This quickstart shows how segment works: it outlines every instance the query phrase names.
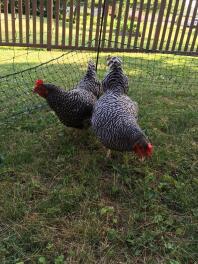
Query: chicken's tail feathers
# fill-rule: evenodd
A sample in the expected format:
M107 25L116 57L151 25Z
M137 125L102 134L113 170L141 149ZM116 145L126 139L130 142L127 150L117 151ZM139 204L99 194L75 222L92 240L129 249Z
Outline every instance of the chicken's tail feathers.
M89 76L96 76L96 66L94 61L93 60L89 60L88 63L86 75Z
M116 67L121 67L122 63L122 59L121 58L116 56L112 56L108 55L106 61L107 59L107 65L109 68Z
M95 63L91 58L88 62L88 66L87 70L89 71L96 72L96 67Z

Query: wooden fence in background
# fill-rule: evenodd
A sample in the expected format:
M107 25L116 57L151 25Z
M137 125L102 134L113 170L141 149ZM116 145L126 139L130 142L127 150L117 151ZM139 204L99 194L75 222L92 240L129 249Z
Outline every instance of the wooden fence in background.
M198 0L106 0L104 16L101 47L105 50L146 51L191 54L197 54L198 50ZM102 13L104 0L50 0L46 1L42 0L0 0L0 45L10 46L36 47L70 49L86 49L95 50L98 44Z

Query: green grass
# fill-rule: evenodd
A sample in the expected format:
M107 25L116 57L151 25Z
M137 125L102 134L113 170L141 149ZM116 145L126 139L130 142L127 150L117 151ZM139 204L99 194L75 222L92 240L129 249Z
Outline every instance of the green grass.
M197 163L197 80L198 58L164 55L121 53L124 63L124 68L130 80L130 96L138 101L140 109L140 124L154 145L154 155L151 159L142 163L131 154L113 152L112 159L106 159L106 152L91 130L81 131L63 127L52 113L46 109L36 111L17 119L8 126L1 125L0 136L0 262L5 264L20 263L68 263L158 263L171 264L196 263L198 257L197 238L197 224L198 210L197 206L198 192ZM11 111L25 108L29 104L34 106L43 101L31 93L35 78L44 77L46 81L55 82L68 88L83 76L87 59L96 55L88 52L71 52L60 60L56 60L42 67L0 82L0 92L4 91L5 99L1 101L1 119L9 115ZM1 60L12 57L13 50L5 48L0 50L0 75L30 67L62 54L59 50L52 52L29 50L29 55L16 57L14 70L11 62ZM100 58L98 74L102 80L106 69L104 65L106 54L102 53ZM25 50L15 48L15 55L24 54ZM13 97L17 88L19 96ZM22 101L25 90L27 94Z

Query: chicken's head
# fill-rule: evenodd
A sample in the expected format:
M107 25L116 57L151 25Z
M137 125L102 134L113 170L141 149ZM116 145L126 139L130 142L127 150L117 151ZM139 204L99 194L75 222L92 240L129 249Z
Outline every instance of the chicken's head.
M43 80L38 80L35 82L35 86L33 92L36 93L40 96L46 98L48 94L48 91L46 87L43 82Z
M148 142L144 136L139 139L141 140L137 140L139 141L134 145L133 150L139 158L145 159L143 158L147 157L151 157L153 152L153 145L149 142Z

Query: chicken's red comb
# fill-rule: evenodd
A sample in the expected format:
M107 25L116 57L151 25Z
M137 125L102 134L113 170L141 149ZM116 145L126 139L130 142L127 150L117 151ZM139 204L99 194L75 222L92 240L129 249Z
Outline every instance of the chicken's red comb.
M147 146L147 155L150 156L152 155L153 151L153 146L150 142Z
M42 85L43 84L43 80L39 79L37 80L36 81L36 85Z

